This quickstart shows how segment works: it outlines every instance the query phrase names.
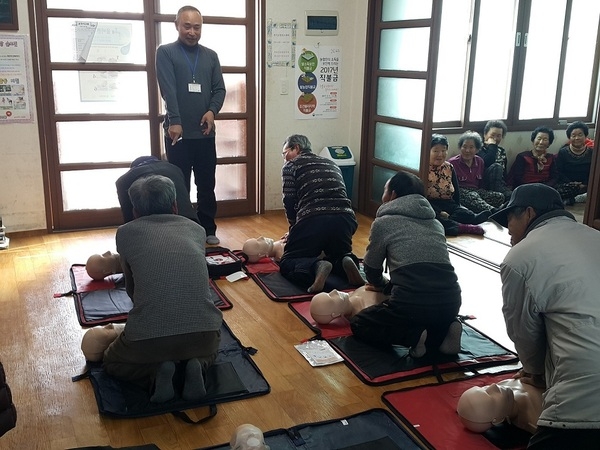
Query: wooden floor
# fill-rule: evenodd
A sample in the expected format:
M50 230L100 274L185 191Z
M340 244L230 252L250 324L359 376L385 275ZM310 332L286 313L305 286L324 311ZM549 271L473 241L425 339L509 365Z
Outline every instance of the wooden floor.
M220 405L217 416L202 426L189 425L169 414L141 419L116 420L99 416L89 380L71 383L71 377L83 371L85 362L79 347L84 330L78 325L71 297L53 298L53 293L70 291L69 268L73 263L84 263L89 255L115 249L114 238L115 228L99 230L51 234L37 237L11 237L9 249L0 251L0 359L4 364L18 413L18 426L0 439L0 449L60 449L83 446L106 445L117 447L154 443L162 449L191 449L227 442L238 424L250 422L264 430L289 427L298 424L341 417L376 407L386 408L381 401L381 394L386 391L432 381L427 379L373 388L364 384L342 363L321 368L312 368L292 346L314 335L291 311L286 304L270 301L252 280L231 283L220 279L219 286L235 306L224 313L224 318L243 345L259 349L254 359L271 386L271 393L265 396ZM512 348L506 336L501 315L500 277L498 273L454 254L452 258L463 290L463 307L460 313L476 315L472 325L506 346ZM218 220L218 233L223 246L239 250L246 239L262 235L278 239L287 229L282 210L258 216ZM362 258L367 244L371 219L359 215L359 229L354 239L355 253ZM206 412L200 408L189 413L201 416Z

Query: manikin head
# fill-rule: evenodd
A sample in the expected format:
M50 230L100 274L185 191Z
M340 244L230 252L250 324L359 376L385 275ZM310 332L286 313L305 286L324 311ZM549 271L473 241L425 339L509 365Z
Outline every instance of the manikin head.
M313 319L319 324L328 324L338 317L351 315L352 307L349 298L349 294L344 292L340 292L335 289L328 293L322 292L315 295L311 301L310 306L310 313Z
M269 446L265 444L263 434L261 430L252 424L244 424L237 427L230 440L230 445L232 450L270 450Z
M273 249L273 239L268 238L261 236L258 238L253 238L249 239L244 243L242 251L248 256L248 261L252 263L256 262L265 257L274 256L272 255Z
M82 339L81 346L82 351L87 361L97 362L102 361L104 352L123 330L125 324L111 324L113 323L100 327L95 327L87 330Z
M474 432L480 433L484 432L493 426L502 423L506 418L510 417L514 404L514 393L509 387L503 386L494 383L487 386L481 387L472 387L463 393L457 405L457 411L462 423L468 429Z
M120 259L118 254L114 254L108 251L101 255L97 254L91 255L88 259L86 265L86 271L91 278L95 280L103 280L106 276L121 272L120 263Z

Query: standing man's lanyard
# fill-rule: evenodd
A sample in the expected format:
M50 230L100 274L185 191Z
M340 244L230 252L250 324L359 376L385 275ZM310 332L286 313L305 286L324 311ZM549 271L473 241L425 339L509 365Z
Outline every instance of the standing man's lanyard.
M192 77L192 82L188 84L188 91L195 93L201 93L201 84L196 83L195 77L195 73L198 61L199 55L199 47L198 45L194 64L193 67L191 61L189 58L183 46L184 45L180 45L181 50L188 63L188 65L191 71Z

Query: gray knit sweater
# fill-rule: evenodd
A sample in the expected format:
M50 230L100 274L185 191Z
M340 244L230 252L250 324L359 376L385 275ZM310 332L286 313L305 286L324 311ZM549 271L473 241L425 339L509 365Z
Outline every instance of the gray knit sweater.
M205 251L205 231L201 226L187 218L171 214L160 214L141 217L119 227L116 236L117 250L120 254L125 277L127 291L133 301L134 306L129 313L126 329L128 339L134 341L189 333L218 330L222 322L222 313L213 303L209 294L209 282Z
M436 292L460 292L455 273L450 261L443 227L435 217L435 213L426 198L417 194L413 194L397 198L381 205L372 224L364 261L366 274L369 282L375 285L382 285L384 281L381 277L384 261L387 262L392 283L412 293L432 294Z

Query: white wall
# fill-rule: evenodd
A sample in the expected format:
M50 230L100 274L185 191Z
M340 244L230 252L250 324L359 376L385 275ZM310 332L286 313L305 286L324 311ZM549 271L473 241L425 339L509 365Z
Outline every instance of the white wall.
M340 113L338 119L304 120L295 119L294 107L296 99L294 93L295 73L293 68L276 67L266 68L265 147L265 210L281 209L281 190L282 142L288 134L298 133L307 135L313 144L313 149L318 153L325 145L348 145L353 151L357 164L354 172L353 197L355 205L357 198L361 132L367 118L362 118L366 29L366 20L368 0L329 0L326 4L326 10L338 10L340 27L338 36L318 37L304 35L304 20L305 10L317 10L325 8L320 0L306 0L302 3L282 0L267 0L266 18L278 22L289 22L293 19L298 20L297 45L324 45L339 46L342 51ZM33 99L34 122L25 124L0 124L0 213L9 234L13 232L46 229L46 217L37 119L35 115L35 99ZM518 153L531 147L530 132L509 132L503 143L511 162ZM0 34L29 34L27 2L18 1L19 31L15 32L4 31ZM556 132L556 139L549 150L555 154L567 138L562 130ZM459 135L448 134L450 145L449 156L458 153L457 143ZM289 80L289 95L280 95L280 81L283 77Z
M331 0L324 2L317 0L306 0L302 2L295 2L276 0L267 0L266 17L274 22L290 22L294 19L298 21L297 38L297 54L302 45L314 45L337 46L341 48L341 66L340 113L337 119L304 120L295 118L295 103L298 97L294 94L295 73L293 68L277 67L265 68L266 80L265 199L265 210L282 209L281 191L282 143L289 134L304 134L310 139L314 152L319 153L326 145L346 145L350 147L357 162L354 172L354 192L353 199L356 204L358 188L357 184L359 167L358 163L362 125L367 122L362 118L364 77L365 49L368 0ZM305 36L305 10L338 10L339 16L339 35L325 37ZM280 95L280 81L283 77L289 80L289 95Z
M340 46L342 54L341 69L344 73L341 81L340 114L338 119L308 120L295 120L294 115L294 69L281 67L265 68L267 87L266 93L265 204L267 210L282 208L281 199L281 144L287 135L297 133L308 135L316 152L326 145L349 145L358 161L361 134L362 110L365 51L367 0L331 0L327 2L326 9L339 11L340 35L329 37L309 37L304 35L304 22L305 10L325 9L322 1L316 0L297 2L277 0L267 0L266 16L276 22L289 22L293 19L298 20L297 41L298 45L325 45ZM1 140L0 149L0 213L9 234L13 232L46 229L46 218L37 117L33 123L0 125ZM6 33L29 34L27 2L18 1L19 31ZM289 79L289 95L280 95L280 78ZM358 163L355 170L354 192L357 193Z
M38 127L38 121L36 115L35 99L31 98L31 107L34 117L34 123L26 123L0 124L0 214L8 235L13 231L37 230L46 228L46 219ZM19 31L0 31L0 34L27 34L26 40L29 45L29 31L27 1L17 1L18 9ZM30 59L29 63L31 84L33 82L33 76ZM30 85L33 97L33 84Z

